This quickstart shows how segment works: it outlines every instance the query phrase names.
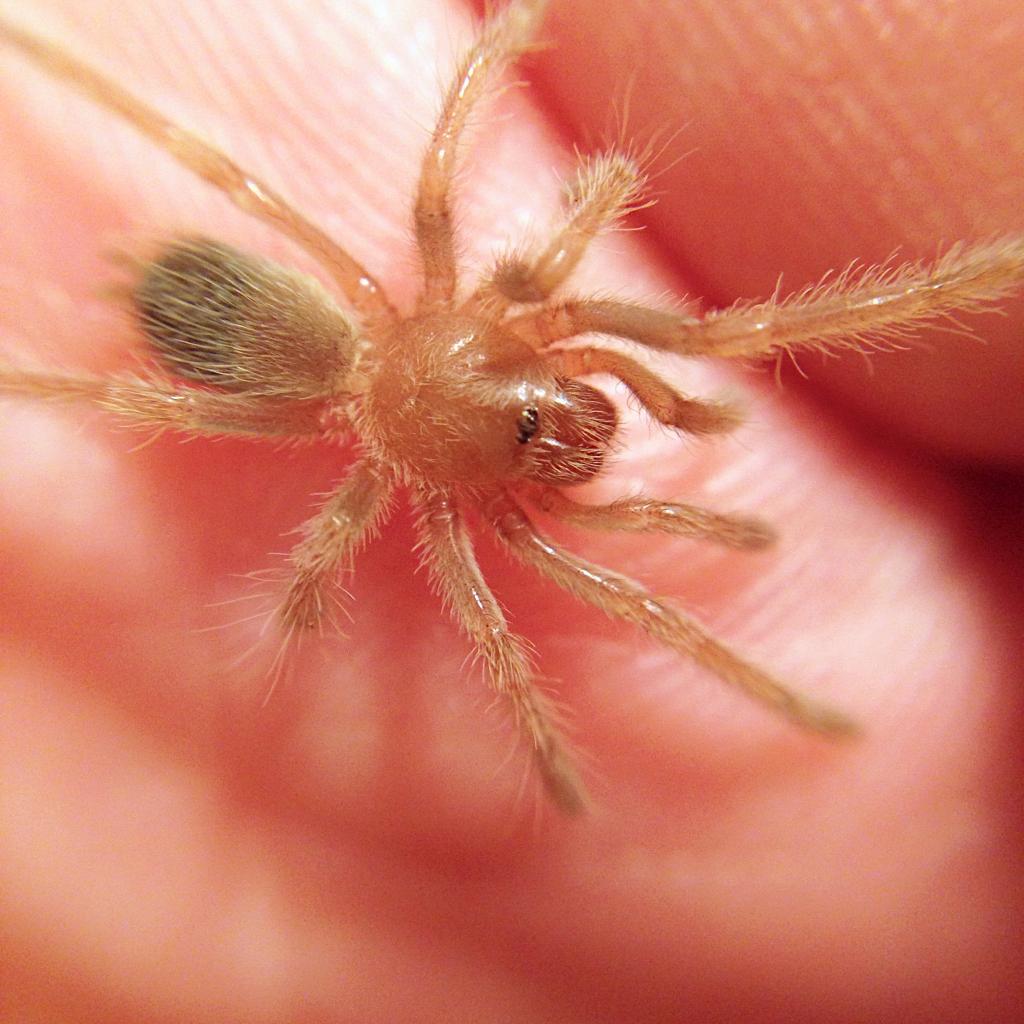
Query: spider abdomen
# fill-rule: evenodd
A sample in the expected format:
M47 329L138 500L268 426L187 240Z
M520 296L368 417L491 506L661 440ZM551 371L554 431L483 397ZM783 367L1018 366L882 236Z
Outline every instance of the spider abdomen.
M315 280L219 242L201 238L183 238L168 243L151 262L146 263L131 296L138 323L162 362L174 374L231 391L251 391L285 397L308 398L331 394L353 365L354 331L346 317Z

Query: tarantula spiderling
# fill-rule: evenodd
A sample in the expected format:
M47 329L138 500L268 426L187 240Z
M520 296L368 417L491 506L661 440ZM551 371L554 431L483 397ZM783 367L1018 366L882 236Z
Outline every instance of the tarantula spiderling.
M697 318L626 302L559 295L592 240L636 206L645 180L638 162L613 149L583 161L569 191L562 223L542 249L501 256L469 295L462 291L453 224L454 179L459 141L473 107L535 37L547 0L516 0L488 20L456 71L422 162L412 216L423 281L414 311L402 315L368 271L265 184L71 54L1 19L0 39L52 76L123 119L243 210L278 230L321 262L356 318L349 317L318 282L208 238L172 238L135 266L127 301L154 357L155 369L140 375L98 376L32 371L0 364L0 392L42 398L88 401L143 429L175 429L190 435L357 440L359 455L343 480L307 524L289 557L291 577L277 616L285 634L316 628L324 621L342 570L387 516L395 490L404 488L417 511L421 549L436 589L479 653L494 690L508 698L549 794L565 812L585 807L585 790L546 696L535 684L526 645L513 633L477 565L463 510L476 506L510 553L581 599L641 629L802 726L831 735L851 731L848 719L791 691L704 631L696 622L625 577L582 560L545 539L529 519L530 504L561 520L604 530L665 532L750 549L770 543L772 531L759 521L646 498L584 506L561 492L600 474L617 431L616 411L602 392L577 378L601 372L619 379L650 417L673 430L698 435L725 433L739 422L735 409L681 394L629 354L629 345L692 356L755 357L796 349L856 345L901 335L923 321L990 304L1016 287L1024 274L1024 241L1017 237L952 249L934 264L889 267L848 274L787 300L743 305ZM624 349L565 343L591 333L625 341Z

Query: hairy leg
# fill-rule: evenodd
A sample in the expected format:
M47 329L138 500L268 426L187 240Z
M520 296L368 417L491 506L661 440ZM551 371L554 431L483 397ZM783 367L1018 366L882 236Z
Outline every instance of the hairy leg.
M556 724L553 708L532 681L533 672L524 642L509 630L502 610L485 582L477 564L469 536L454 499L449 494L423 498L420 526L424 555L433 583L452 615L473 642L484 662L492 687L511 702L519 727L527 737L537 766L548 792L563 810L574 814L586 808L586 794L569 752Z
M564 222L537 257L531 259L516 252L501 259L470 301L471 307L503 312L513 303L532 303L544 301L570 277L583 257L591 241L636 206L645 179L636 161L622 153L611 151L584 159L567 191L567 208Z
M508 326L547 345L586 333L602 333L621 337L649 347L687 355L713 355L721 357L756 357L797 349L832 349L874 345L902 339L924 324L963 312L987 309L1019 287L1024 278L1024 237L1014 236L979 245L955 247L933 264L888 265L864 270L852 269L781 301L772 300L709 313L703 319L653 309L636 303L596 300L571 300L512 318Z
M695 435L708 435L726 433L742 423L742 417L735 407L726 403L694 399L681 394L655 373L628 355L610 349L582 346L549 352L550 358L566 376L572 377L600 373L610 374L622 382L651 417L664 425Z
M205 390L157 378L126 375L104 376L30 371L0 364L0 393L62 402L87 401L139 428L157 431L171 429L198 435L234 435L305 439L312 440L324 437L338 429L338 424L330 422L324 402L283 400L241 393L230 394Z
M355 311L368 320L395 318L395 313L381 287L357 261L275 192L234 163L230 158L192 133L180 127L132 95L116 83L69 53L0 18L0 40L14 47L38 67L102 107L121 117L189 170L224 193L231 202L245 212L270 225L299 245L329 270Z
M584 527L612 531L637 532L658 532L713 541L737 549L753 550L766 547L774 541L775 533L769 525L753 517L733 516L712 512L696 506L663 502L643 497L621 499L606 505L586 505L567 498L558 488L544 487L531 494L538 506L546 512L564 521Z
M423 309L447 305L455 294L457 273L451 197L459 140L472 109L500 73L527 48L543 16L548 0L522 0L510 5L486 25L475 43L460 63L454 79L445 94L441 113L422 163L414 209L415 235L423 267L424 283L419 306Z
M806 728L827 734L842 734L854 731L852 723L841 714L813 702L785 687L762 670L740 658L695 622L651 594L636 582L602 567L591 564L559 548L537 532L518 504L508 495L502 494L493 499L488 510L497 533L512 554L582 600L593 605L612 617L632 622L654 638L688 656L723 680Z
M359 548L372 537L387 516L393 481L379 466L365 458L354 465L344 480L328 498L319 511L300 528L303 538L289 555L293 576L280 611L280 618L289 634L298 629L320 629L342 572L349 567L351 560Z

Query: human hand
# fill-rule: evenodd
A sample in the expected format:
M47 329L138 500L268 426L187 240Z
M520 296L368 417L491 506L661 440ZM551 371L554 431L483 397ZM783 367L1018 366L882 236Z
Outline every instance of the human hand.
M512 568L484 545L485 570L535 645L591 760L599 811L591 819L535 823L529 803L515 800L524 767L480 683L463 666L465 643L449 627L413 566L411 530L401 517L358 562L348 638L309 647L264 709L265 678L229 661L255 639L258 622L199 631L245 614L210 606L248 591L233 575L267 566L283 535L340 472L335 452L283 453L238 443L180 445L170 437L133 452L134 439L86 410L55 410L4 402L4 714L0 730L6 993L25 1017L152 1020L995 1019L1013 1001L1020 955L1010 939L1019 906L1020 822L1015 798L1020 639L1013 533L966 475L927 465L855 416L839 418L794 387L751 398L751 425L735 441L690 445L632 425L632 444L605 484L759 513L783 533L778 550L742 556L659 539L569 537L576 549L646 579L802 687L852 711L865 724L866 738L838 749L793 732L675 658ZM437 48L465 38L461 13L398 3L380 15L303 5L238 22L237 10L78 10L70 3L31 14L283 190L405 296L411 292L406 230L415 165L436 105ZM199 228L274 256L290 253L119 126L2 54L5 221L0 226L7 277L47 283L76 304L70 310L31 285L5 303L4 336L23 337L66 365L109 366L130 343L130 333L90 293L111 274L99 256L121 233ZM774 211L759 225L738 199L750 181L710 142L724 131L675 144L701 147L657 180L660 201L646 235L612 237L586 269L593 286L764 295L780 269L795 288L825 267L887 254L892 240L866 224L863 203L821 212L835 189L760 146L758 205ZM485 119L460 201L468 254L479 261L531 213L542 222L557 195L551 164L567 165L541 118L555 108L552 89L608 97L590 54L611 25L611 40L629 54L629 24L557 4L548 34L559 42L530 65L542 80L531 95L506 98L510 118ZM874 358L892 424L934 449L1008 461L1011 415L974 419L956 448L935 409L935 389L920 387L926 367L960 375L1002 350L1001 320L977 322L995 345L936 335L941 352ZM930 255L939 240L987 233L1008 224L952 216L932 235L906 215L892 223ZM702 95L634 88L634 114L655 107L654 123L686 123ZM686 368L688 379L720 384L727 374ZM923 410L903 407L892 396L933 395ZM971 78L1002 73L994 59L972 66Z

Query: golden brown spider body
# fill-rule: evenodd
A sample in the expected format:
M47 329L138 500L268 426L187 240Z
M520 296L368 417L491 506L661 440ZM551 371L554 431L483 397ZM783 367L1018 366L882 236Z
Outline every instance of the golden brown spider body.
M378 357L367 356L373 367L358 418L361 438L381 463L397 468L406 480L434 486L494 486L519 480L558 485L583 483L599 473L616 427L616 413L606 397L590 385L554 374L550 362L512 332L479 316L466 316L455 311L414 317L389 336Z
M536 685L524 643L511 632L477 565L463 510L474 506L511 553L581 599L638 627L803 726L833 735L849 731L847 719L798 695L706 633L700 625L627 578L578 558L549 541L532 524L526 506L532 504L557 518L597 529L669 532L742 548L764 546L772 532L758 521L642 497L599 506L578 504L559 489L595 478L607 460L617 429L616 411L604 393L576 378L601 372L619 379L651 418L674 430L697 435L724 433L739 421L732 407L683 395L629 353L629 345L687 355L759 357L798 347L834 346L878 338L957 309L985 306L1018 285L1024 269L1024 243L1014 238L953 250L935 264L863 271L788 300L746 305L696 318L632 303L563 295L564 288L591 240L635 206L644 178L637 162L613 150L584 161L569 191L563 219L543 248L500 257L471 293L461 290L452 215L457 149L469 112L496 79L535 37L545 0L517 0L488 22L458 67L423 159L412 216L423 282L414 311L403 316L364 267L269 188L211 147L76 58L10 24L0 23L0 38L44 70L124 119L242 209L276 228L326 268L352 316L317 282L203 237L171 239L138 263L126 297L157 364L147 375L105 377L36 372L0 365L0 392L87 401L145 429L175 428L190 434L335 440L341 432L356 440L359 458L304 529L290 556L290 581L277 614L284 634L320 627L351 557L387 516L395 490L404 488L417 511L422 554L436 589L480 655L493 688L509 700L548 791L565 811L584 807L585 791L546 697ZM567 342L592 333L627 343L617 348Z

